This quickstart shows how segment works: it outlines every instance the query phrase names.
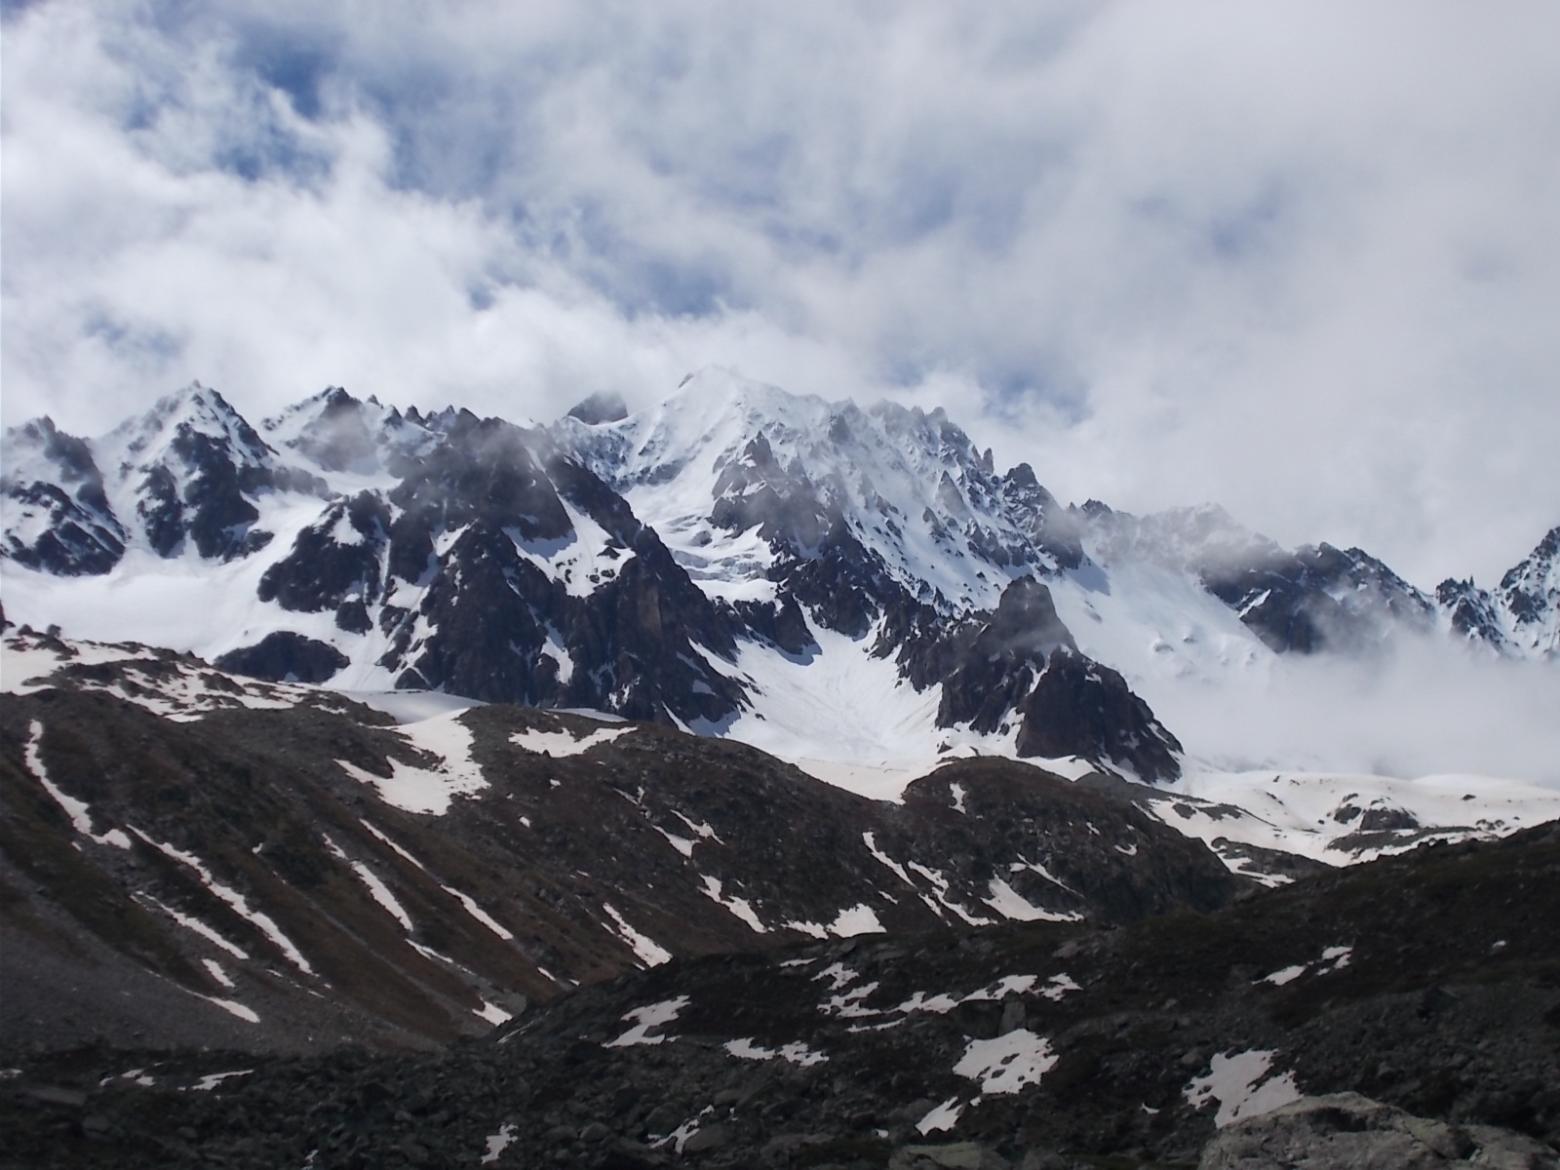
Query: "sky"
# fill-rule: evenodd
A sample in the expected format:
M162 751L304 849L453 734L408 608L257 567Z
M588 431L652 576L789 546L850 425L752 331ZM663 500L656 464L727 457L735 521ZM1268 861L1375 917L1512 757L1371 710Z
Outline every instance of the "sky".
M548 419L597 389L649 405L693 369L717 363L797 392L943 407L1005 464L1027 460L1056 495L1140 511L1212 499L1276 540L1365 546L1421 586L1470 574L1489 585L1560 519L1560 6L1549 0L1330 3L1078 2L730 4L375 2L45 2L4 4L0 51L0 411L7 426L44 411L69 430L92 435L197 377L258 418L331 383L392 402Z

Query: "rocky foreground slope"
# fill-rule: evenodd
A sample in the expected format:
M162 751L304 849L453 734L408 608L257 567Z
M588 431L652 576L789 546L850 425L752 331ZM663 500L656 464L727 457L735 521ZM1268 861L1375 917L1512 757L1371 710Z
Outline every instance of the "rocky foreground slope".
M1425 847L1409 855L1310 877L1209 914L1182 911L1114 929L1041 921L988 929L831 940L763 953L687 958L579 991L526 1013L487 1038L416 1056L345 1049L310 1057L96 1048L17 1061L0 1084L0 1119L12 1164L212 1166L970 1167L1193 1166L1206 1146L1208 1167L1303 1165L1554 1166L1560 1135L1560 852L1560 827L1546 826L1501 841ZM1306 1162L1302 1154L1349 1148L1355 1161Z
M681 956L773 949L813 938L945 930L1021 919L1122 923L1180 907L1216 909L1246 885L1210 851L1122 800L1009 760L959 760L908 785L897 802L869 800L824 783L750 747L662 727L499 705L448 711L405 723L333 692L236 678L189 657L132 645L81 644L14 630L5 636L6 695L0 709L0 895L7 907L0 948L0 1031L12 1050L93 1041L301 1050L357 1041L377 1046L426 1045L481 1032L566 989Z

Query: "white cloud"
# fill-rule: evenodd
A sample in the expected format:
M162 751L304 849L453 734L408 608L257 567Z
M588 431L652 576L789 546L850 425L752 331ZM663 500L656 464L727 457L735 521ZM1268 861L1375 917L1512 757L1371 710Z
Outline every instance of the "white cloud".
M1489 581L1560 518L1552 448L1560 426L1560 224L1560 9L1537 0L1492 13L1449 1L1339 7L1293 4L801 5L792 10L692 5L142 4L37 4L9 14L4 27L4 409L7 423L44 409L77 430L94 430L172 386L199 376L257 415L333 381L396 400L548 417L591 390L613 385L642 402L711 361L802 391L943 403L1007 461L1029 460L1055 492L1140 510L1210 497L1281 540L1360 543L1421 584L1472 571Z
M1560 788L1560 728L1552 714L1560 705L1560 673L1544 662L1511 663L1443 638L1402 637L1379 655L1351 660L1288 655L1274 659L1260 678L1224 677L1211 684L1139 680L1138 687L1195 760L1234 770L1289 768L1409 777L1456 773L1510 777Z

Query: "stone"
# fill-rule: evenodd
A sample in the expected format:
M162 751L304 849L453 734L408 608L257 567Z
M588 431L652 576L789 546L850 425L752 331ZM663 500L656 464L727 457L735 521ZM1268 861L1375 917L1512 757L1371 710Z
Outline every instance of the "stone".
M683 1147L683 1153L688 1154L705 1153L721 1149L730 1144L733 1136L727 1126L719 1124L713 1124L701 1128L689 1137Z
M1198 1170L1369 1170L1389 1166L1402 1170L1451 1170L1462 1167L1508 1167L1512 1170L1560 1170L1560 1156L1552 1149L1516 1132L1489 1126L1455 1126L1445 1122L1418 1117L1352 1092L1304 1098L1273 1111L1238 1123L1219 1133L1203 1150Z
M916 1170L923 1164L929 1164L942 1170L1010 1170L1011 1163L977 1142L962 1142L905 1146L894 1152L888 1164L890 1170Z

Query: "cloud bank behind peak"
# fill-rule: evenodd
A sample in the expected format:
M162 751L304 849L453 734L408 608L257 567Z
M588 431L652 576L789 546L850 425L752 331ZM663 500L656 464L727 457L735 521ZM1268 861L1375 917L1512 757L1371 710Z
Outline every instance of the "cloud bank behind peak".
M386 399L547 418L603 388L641 404L669 392L689 369L719 363L798 392L943 405L1006 463L1027 460L1062 498L1100 497L1135 511L1213 498L1278 540L1364 545L1422 584L1471 572L1491 581L1560 517L1553 449L1560 411L1560 9L1534 1L1490 13L1448 1L1339 8L1279 4L802 5L789 12L674 4L385 5L106 3L13 6L3 16L3 369L6 423L47 410L65 427L91 432L196 375L257 415L332 382Z

